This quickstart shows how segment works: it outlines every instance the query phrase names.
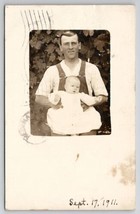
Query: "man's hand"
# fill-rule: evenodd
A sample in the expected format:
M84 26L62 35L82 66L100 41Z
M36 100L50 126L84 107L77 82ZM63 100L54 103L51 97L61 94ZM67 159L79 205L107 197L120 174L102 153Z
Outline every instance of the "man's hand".
M81 105L83 109L83 111L86 111L89 107L89 106L85 104L85 103L81 101Z
M102 103L107 102L108 98L107 96L99 95L101 96L97 96L96 99L96 104L95 102L94 106L101 105Z
M53 103L51 107L54 109L58 109L63 108L63 106L61 102L61 98L58 103L55 105Z

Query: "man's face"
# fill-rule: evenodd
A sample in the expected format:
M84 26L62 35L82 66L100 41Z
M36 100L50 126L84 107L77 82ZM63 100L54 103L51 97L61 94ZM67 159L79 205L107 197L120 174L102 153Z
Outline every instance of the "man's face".
M68 37L70 36L65 36L64 34L61 38L61 42L60 49L61 51L64 55L65 59L71 60L74 59L78 58L78 52L81 46L81 45L78 41L78 37L75 33L75 35Z
M72 94L79 93L80 87L80 81L77 79L73 79L75 78L68 80L67 79L65 86L66 93L67 92Z

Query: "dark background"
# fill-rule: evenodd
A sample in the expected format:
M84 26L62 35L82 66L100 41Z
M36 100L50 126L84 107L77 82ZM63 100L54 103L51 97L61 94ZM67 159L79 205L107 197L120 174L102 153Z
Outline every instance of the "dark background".
M52 65L59 63L63 58L63 56L60 51L59 46L59 38L63 31L61 30L34 30L30 32L29 44L30 46L30 87L29 85L30 98L31 132L32 135L50 135L50 129L45 125L46 115L46 109L35 102L35 93L42 78L47 68ZM81 44L81 48L79 56L82 60L89 61L97 66L100 72L108 92L109 96L108 102L101 105L96 108L100 113L102 121L102 125L99 131L98 130L98 135L107 135L111 133L110 110L110 33L106 30L75 30L79 37Z

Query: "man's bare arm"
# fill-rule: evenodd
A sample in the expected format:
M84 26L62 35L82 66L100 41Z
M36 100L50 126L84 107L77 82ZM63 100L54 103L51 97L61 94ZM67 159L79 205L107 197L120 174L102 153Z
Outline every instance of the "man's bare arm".
M61 100L60 99L60 103L59 101L57 105L55 105L50 102L48 97L41 95L36 95L35 102L36 102L41 105L49 108L51 107L57 109L62 108Z
M89 107L90 106L97 106L102 104L103 103L107 102L108 98L109 97L102 95L98 95L100 96L90 97L90 98L89 102L85 102L87 101L83 99L81 101L81 105L84 111L86 111Z
M36 95L35 102L36 102L41 105L44 106L48 107L52 107L52 105L48 98L48 97L41 95Z

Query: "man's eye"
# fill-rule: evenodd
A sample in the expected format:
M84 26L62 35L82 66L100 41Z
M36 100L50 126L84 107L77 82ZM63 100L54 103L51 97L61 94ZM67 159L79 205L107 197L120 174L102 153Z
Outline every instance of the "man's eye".
M64 43L65 46L68 46L68 43Z

